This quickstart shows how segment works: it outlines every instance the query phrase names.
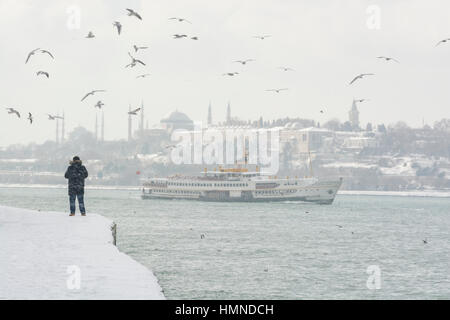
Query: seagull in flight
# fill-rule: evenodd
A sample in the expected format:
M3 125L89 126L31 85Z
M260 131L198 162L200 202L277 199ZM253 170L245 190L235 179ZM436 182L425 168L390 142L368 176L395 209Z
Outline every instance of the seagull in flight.
M133 16L139 19L140 20L142 20L142 17L135 11L132 9L127 9L129 8L125 9L128 11L128 16Z
M129 115L137 115L137 114L141 109L142 108L138 108L134 110L128 112Z
M422 240L424 244L428 244L428 243L427 239L423 239L425 240Z
M137 45L133 45L133 47L136 53L137 52L139 51L137 50L144 50L149 48L144 46L142 47L138 47Z
M227 72L229 73L224 73L223 76L230 76L230 77L240 74L237 72Z
M30 122L31 125L33 122L33 117L31 113L29 111L28 116L28 118L27 118Z
M391 57L382 56L378 56L380 57L377 57L377 59L383 59L388 62L391 61L393 61L399 63L399 61L398 60Z
M129 64L125 66L125 68L130 67L135 67L138 63L144 66L146 65L145 63L140 60L133 57L129 51L128 54L132 60L133 61Z
M359 79L361 79L366 76L370 76L375 74L371 73L367 73L365 74L361 74L357 76L351 81L349 85L353 84L353 83Z
M286 72L289 71L295 71L291 68L287 67L280 67L278 68Z
M441 40L436 44L435 48L436 47L438 46L442 43L445 43L449 41L450 41L450 38L445 39Z
M94 107L97 108L101 109L104 105L104 103L100 100L99 100Z
M117 28L118 35L122 34L121 33L122 28L122 24L118 21L116 21L113 23L113 27Z
M33 50L28 54L25 64L28 63L29 59L34 55L39 52L42 53L48 54L50 57L54 59L54 56L47 50L45 50L38 48Z
M84 101L88 96L93 95L98 92L106 92L106 90L94 90L92 91L87 93L81 100L82 101Z
M49 78L49 73L45 71L38 71L37 74L37 76L42 75L47 76L45 77Z
M186 22L191 24L193 23L188 20L183 18L175 17L171 17L173 18L169 18L169 20L177 20L179 22Z
M192 39L190 40L198 40L200 39L196 36L194 36L190 38Z
M48 120L63 119L63 117L59 116L54 116L50 114L47 114L48 118Z
M271 37L271 35L261 35L259 36L254 36L254 38L259 38L257 39L264 40L266 38Z
M20 118L20 113L16 110L13 108L5 108L8 110L8 114L15 114L19 117L17 118Z
M232 62L237 63L239 63L243 65L245 65L249 62L256 61L253 59L248 59L244 60L237 60Z
M145 78L151 75L149 74L141 74L143 75L139 75L135 78L139 79L137 78Z
M288 90L288 88L282 88L278 89L269 89L265 91L269 91L279 93L282 91Z
M179 35L181 34L175 34L173 35L174 39L179 39L187 37L187 35L183 34Z
M86 37L86 38L90 38L88 39L93 38L95 37L95 36L93 32L91 30Z

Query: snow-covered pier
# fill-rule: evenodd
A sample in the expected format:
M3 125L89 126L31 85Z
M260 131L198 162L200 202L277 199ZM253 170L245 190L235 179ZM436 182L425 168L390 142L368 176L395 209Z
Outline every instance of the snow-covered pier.
M165 299L161 288L152 272L119 250L114 244L112 221L99 215L91 214L85 217L80 216L70 217L65 213L41 212L0 206L0 299Z

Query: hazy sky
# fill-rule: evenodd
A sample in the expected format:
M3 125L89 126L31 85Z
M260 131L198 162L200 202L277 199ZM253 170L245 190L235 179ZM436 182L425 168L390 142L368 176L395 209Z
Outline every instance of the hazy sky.
M127 138L127 105L137 106L144 100L150 125L159 123L160 119L175 109L185 112L194 120L206 120L208 103L213 103L213 121L224 121L227 101L231 101L233 115L243 119L257 119L261 114L266 120L288 116L314 119L322 123L335 117L345 122L353 98L369 98L369 102L360 105L361 123L391 123L402 120L413 126L421 126L423 117L428 124L444 117L449 117L450 43L434 47L439 40L450 37L450 2L445 0L425 1L421 0L371 1L318 0L314 1L286 0L163 0L159 1L119 0L51 0L0 0L0 85L0 146L54 139L55 123L47 120L46 113L65 112L67 132L80 124L93 130L96 111L94 105L100 98L105 104L105 139ZM133 43L150 48L137 54L148 66L125 69ZM29 110L35 115L35 122L31 127L26 121L7 114L5 107L16 107L25 119ZM72 6L80 7L80 29L67 28L72 16L66 11ZM38 47L48 49L55 55L55 61L45 55L36 55L25 65L28 52ZM380 29L368 28L376 11L368 10L373 4L380 9ZM84 94L94 89L105 89L109 92L80 101ZM200 41L171 39L175 32L199 37ZM358 73L376 73L376 75L348 85ZM380 55L394 56L401 64L384 62L374 58ZM144 21L126 15L126 7L137 9ZM119 37L111 23L117 19L123 24L123 33ZM175 22L167 19L174 16L188 18L193 24ZM244 67L231 62L238 59L256 59ZM38 70L49 71L50 79L35 76ZM240 71L236 78L222 77L223 72ZM277 94L264 90L285 87L290 90ZM273 36L262 41L251 37L266 33ZM282 72L278 66L291 66L296 72ZM95 39L84 38L90 30L97 34ZM140 73L151 73L149 78L135 79Z

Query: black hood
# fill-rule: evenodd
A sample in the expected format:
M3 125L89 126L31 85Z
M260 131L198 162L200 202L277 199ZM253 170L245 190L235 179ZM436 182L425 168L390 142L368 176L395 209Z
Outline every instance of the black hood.
M70 161L70 165L82 165L82 161L81 160L77 160L73 161L74 160Z

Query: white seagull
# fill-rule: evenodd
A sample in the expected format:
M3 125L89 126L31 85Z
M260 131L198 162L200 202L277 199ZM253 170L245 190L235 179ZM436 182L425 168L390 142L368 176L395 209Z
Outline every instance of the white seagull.
M187 37L187 35L183 34L174 34L173 37L175 39L179 39Z
M288 71L295 71L291 68L287 67L279 67L279 69L280 69L287 72Z
M144 50L149 48L144 46L142 47L138 47L137 45L133 45L133 47L136 53L137 52L139 51L137 50Z
M237 72L226 72L228 73L224 73L223 76L230 76L230 77L240 74Z
M86 37L86 38L90 38L88 39L93 38L95 37L95 36L93 32L91 30Z
M450 41L450 38L446 38L448 39L444 39L438 42L435 47L439 46L441 43L445 43L449 41Z
M30 58L38 52L48 54L53 60L54 58L54 57L49 51L38 48L33 50L28 54L25 64L29 61Z
M355 77L349 84L350 85L352 84L359 79L361 79L366 76L376 75L372 73L367 73L365 74L361 74Z
M380 57L377 57L377 59L382 59L388 62L391 61L393 61L399 63L399 61L391 57L382 56L378 56Z
M29 111L28 116L28 118L27 118L30 122L31 125L33 122L33 117L31 113Z
M253 59L248 59L244 60L237 60L232 62L237 63L239 63L243 65L245 65L249 62L256 61Z
M140 20L142 20L142 17L135 11L132 9L127 9L129 8L125 9L128 11L128 16L133 16L139 19Z
M56 116L49 114L47 114L48 118L48 120L62 119L64 118L60 116Z
M278 89L269 89L265 91L269 91L279 93L282 91L288 90L288 88L282 88Z
M135 78L139 79L137 78L145 78L151 75L149 74L141 74L143 75L139 75Z
M125 68L130 67L132 68L136 66L138 63L144 66L146 65L145 63L140 60L133 57L129 51L128 54L132 60L133 61L129 64L125 66Z
M104 103L100 100L99 100L94 107L97 108L101 109L104 105Z
M255 38L259 38L257 39L264 40L266 38L271 37L271 35L261 35L259 36L252 36Z
M118 35L122 34L121 33L122 28L122 24L118 21L116 21L113 23L113 27L117 28Z
M93 95L98 92L106 92L106 90L94 90L92 91L87 93L81 100L82 101L84 101L88 96Z
M49 73L45 71L39 71L35 74L37 74L37 76L42 75L47 76L45 77L49 78Z
M191 24L193 23L188 20L183 18L175 17L171 17L173 18L169 18L169 20L177 20L179 22L186 22Z
M16 110L13 108L5 108L8 110L8 114L15 114L19 117L17 118L20 118L20 113Z
M129 115L137 115L137 111L138 113L141 109L142 108L138 108L134 110L128 112Z

